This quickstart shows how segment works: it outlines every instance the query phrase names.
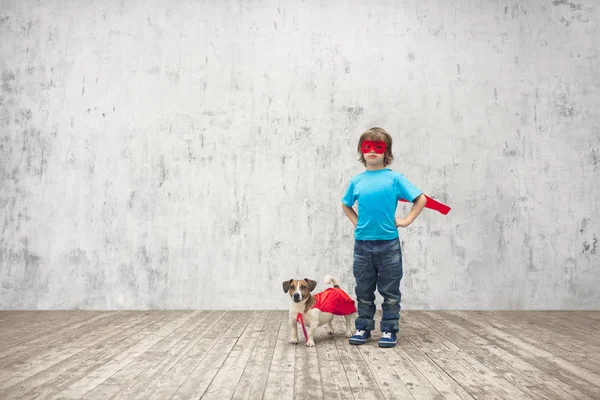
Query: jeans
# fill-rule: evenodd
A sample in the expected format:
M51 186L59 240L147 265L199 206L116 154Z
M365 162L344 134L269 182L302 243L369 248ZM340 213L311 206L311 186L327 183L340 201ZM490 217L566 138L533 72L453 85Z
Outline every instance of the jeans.
M381 294L384 299L382 306L383 314L380 326L381 332L398 332L399 326L401 294L400 289L400 282L403 275L402 264L402 257L399 238L391 240L356 240L354 246L353 272L356 282L355 292L357 300L358 317L355 322L356 329L370 331L374 329L374 317L376 309L375 302L375 288Z

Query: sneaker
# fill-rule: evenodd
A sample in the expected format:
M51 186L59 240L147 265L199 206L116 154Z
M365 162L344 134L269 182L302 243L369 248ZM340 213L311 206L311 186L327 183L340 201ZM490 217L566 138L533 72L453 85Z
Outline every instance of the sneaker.
M394 332L382 332L382 335L378 342L378 346L384 348L386 348L395 347L397 342L396 333Z
M353 345L361 345L365 343L371 336L371 335L370 331L361 330L357 330L354 335L349 338L349 343Z

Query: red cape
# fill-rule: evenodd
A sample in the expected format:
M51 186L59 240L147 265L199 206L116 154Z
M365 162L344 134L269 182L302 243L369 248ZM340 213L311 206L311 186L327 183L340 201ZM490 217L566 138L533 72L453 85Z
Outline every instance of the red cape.
M353 299L348 296L341 288L329 288L324 291L314 295L316 302L313 307L325 312L328 312L337 315L348 315L357 311Z
M451 209L450 207L431 198L426 195L425 195L427 202L424 208L428 208L439 212L444 215L447 215ZM408 202L410 201L404 199L400 199L400 201L404 202Z

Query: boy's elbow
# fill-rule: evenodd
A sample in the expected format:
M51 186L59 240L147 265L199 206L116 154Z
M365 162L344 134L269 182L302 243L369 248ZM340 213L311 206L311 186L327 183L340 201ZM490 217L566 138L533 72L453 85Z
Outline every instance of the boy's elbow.
M347 205L343 202L341 204L342 208L344 211L353 210L353 208Z

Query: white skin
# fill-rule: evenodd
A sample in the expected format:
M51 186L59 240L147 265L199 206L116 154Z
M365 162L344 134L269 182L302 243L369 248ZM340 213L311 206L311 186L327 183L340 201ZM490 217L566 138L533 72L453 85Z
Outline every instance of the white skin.
M410 225L414 221L424 208L427 201L426 196L422 194L413 201L413 205L408 215L404 218L395 218L395 226L404 228ZM377 154L374 149L371 149L369 153L365 153L364 156L367 170L374 171L386 168L384 161L384 154ZM347 216L355 227L358 220L358 216L353 208L347 206L342 204L343 211Z

